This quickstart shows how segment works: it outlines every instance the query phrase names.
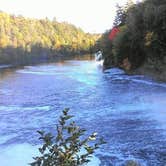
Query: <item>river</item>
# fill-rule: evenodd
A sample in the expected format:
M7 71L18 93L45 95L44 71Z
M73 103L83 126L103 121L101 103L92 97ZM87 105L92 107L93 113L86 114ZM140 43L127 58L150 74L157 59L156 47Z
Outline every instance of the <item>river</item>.
M33 157L38 153L37 148L39 143L37 131L42 129L48 131L53 131L62 109L68 107L78 125L86 129L88 133L97 132L99 136L103 136L107 143L100 148L95 154L90 166L122 166L126 160L134 159L143 165L152 166L165 166L166 162L166 84L153 81L152 79L139 75L131 76L125 75L120 69L112 69L107 72L103 72L101 67L94 61L89 59L87 60L74 59L60 62L42 64L14 69L6 69L0 72L0 161L2 166L23 166L31 162Z

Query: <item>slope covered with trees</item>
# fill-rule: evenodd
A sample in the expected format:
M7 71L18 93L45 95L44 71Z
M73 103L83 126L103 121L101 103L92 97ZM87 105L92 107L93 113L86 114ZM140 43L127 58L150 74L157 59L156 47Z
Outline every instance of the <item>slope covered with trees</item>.
M111 30L104 33L98 42L98 47L102 49L105 57L105 61L104 64L106 68L113 66L121 67L129 71L137 69L144 66L145 70L147 70L161 74L163 74L166 78L166 73L164 72L166 68L166 0L146 0L140 3L135 4L130 0L126 5L122 7L118 6L117 10L117 14L115 19L114 26L118 27L120 31L117 35L111 42L108 37Z
M41 20L35 19L25 18L21 16L16 16L7 14L3 12L0 12L0 64L8 63L13 64L25 64L39 61L54 58L59 55L63 55L68 56L66 55L85 53L89 52L99 35L94 35L85 33L80 29L71 24L65 22L61 23L57 22L55 18L52 22L48 19L39 19Z

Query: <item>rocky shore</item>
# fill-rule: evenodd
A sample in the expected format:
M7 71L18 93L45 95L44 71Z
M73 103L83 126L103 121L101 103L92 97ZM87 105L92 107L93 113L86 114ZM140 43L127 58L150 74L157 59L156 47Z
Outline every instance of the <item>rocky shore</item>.
M128 71L126 72L129 74L135 75L136 74L144 75L150 77L155 80L157 81L166 82L166 64L159 64L159 67L154 67L153 65L146 63L145 64L138 68L134 70Z
M117 67L124 70L127 74L132 75L144 75L150 77L155 80L157 81L166 82L166 60L161 61L157 61L157 60L152 62L148 61L145 62L140 66L136 68L131 67L135 65L136 64L133 64L126 58L123 60L121 64L115 66L109 59L112 59L110 58L105 58L104 61L103 69L105 70L106 69Z

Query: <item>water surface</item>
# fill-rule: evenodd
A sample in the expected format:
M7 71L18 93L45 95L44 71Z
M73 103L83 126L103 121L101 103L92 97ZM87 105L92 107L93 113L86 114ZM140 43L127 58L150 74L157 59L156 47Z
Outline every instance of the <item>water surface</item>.
M31 159L37 152L37 148L39 145L37 130L43 129L47 131L53 131L62 109L68 107L71 109L71 114L75 115L74 120L82 127L87 129L89 133L95 131L105 138L107 144L102 146L102 148L96 152L94 160L90 165L113 166L123 165L126 160L133 159L147 166L164 166L166 163L166 84L162 83L158 83L150 79L143 76L128 76L118 69L113 69L108 72L103 72L100 66L92 60L69 60L67 61L54 63L42 64L34 66L25 66L24 68L16 69L4 70L0 72L0 155L0 161L3 166L23 166L32 161Z

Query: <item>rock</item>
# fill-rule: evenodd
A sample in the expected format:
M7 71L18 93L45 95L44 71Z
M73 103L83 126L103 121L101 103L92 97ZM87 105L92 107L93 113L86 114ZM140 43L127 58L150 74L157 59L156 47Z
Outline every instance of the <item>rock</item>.
M152 78L157 81L166 82L166 64L160 64L159 67L160 65L160 70L156 70L151 64L145 63L145 64L135 70L130 72L130 74L137 74L137 75L139 74L151 77Z
M122 61L122 65L121 63L120 67L127 71L129 71L131 68L131 64L128 58L126 58Z
M126 160L125 166L142 166L136 161L132 160L128 160L127 162Z

